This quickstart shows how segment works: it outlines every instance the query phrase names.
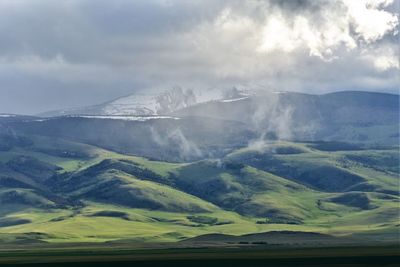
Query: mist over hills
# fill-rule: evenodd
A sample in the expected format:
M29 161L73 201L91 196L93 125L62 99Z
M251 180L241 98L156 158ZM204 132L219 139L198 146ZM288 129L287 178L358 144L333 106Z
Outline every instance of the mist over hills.
M160 95L164 97L168 96L168 103L173 103L174 108L158 110L145 115L137 113L139 102L143 97L136 98L132 95L117 101L126 103L122 114L120 109L114 109L116 101L100 105L97 109L83 108L67 115L21 121L12 127L28 134L43 134L101 146L115 151L153 158L158 160L181 161L219 157L241 147L248 146L255 146L269 140L306 141L334 141L355 143L366 146L395 145L399 143L399 95L365 92L341 92L319 95L286 92L276 93L261 92L251 93L234 90L224 98L198 103L188 102L186 96L195 94L180 89ZM153 95L148 98L154 100ZM145 108L145 103L140 107ZM152 108L146 108L149 112Z

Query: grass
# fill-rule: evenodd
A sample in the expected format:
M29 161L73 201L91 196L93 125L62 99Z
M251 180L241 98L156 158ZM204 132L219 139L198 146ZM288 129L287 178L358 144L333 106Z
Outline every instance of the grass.
M329 233L337 235L344 235L367 232L375 230L379 232L389 231L396 232L396 217L387 212L396 210L396 206L393 204L382 207L377 210L353 212L337 211L321 217L317 212L303 224L299 225L281 224L256 224L257 218L242 216L236 213L222 210L217 210L210 213L196 213L195 215L215 218L219 221L230 221L230 224L217 225L207 224L199 224L188 219L194 213L169 212L140 209L133 209L125 207L88 202L86 207L76 212L72 210L54 210L26 209L8 216L13 218L28 219L33 223L0 228L0 233L7 234L40 233L45 234L44 241L56 243L69 242L102 242L123 239L138 242L174 242L187 238L209 233L217 233L239 235L250 233L283 230ZM129 221L122 218L102 217L94 217L89 215L103 210L125 212L129 217ZM61 217L63 220L53 220ZM295 206L290 208L297 210Z
M256 224L256 219L251 217L242 216L234 212L220 210L204 213L195 213L196 216L203 216L216 218L219 221L230 221L230 224L217 225L199 224L187 218L194 215L193 213L169 212L140 209L134 209L118 206L88 202L86 207L74 214L75 210L52 210L28 209L9 215L15 218L22 218L32 220L30 224L7 227L0 228L0 233L6 234L38 233L42 233L46 235L44 241L53 242L102 242L112 240L124 239L145 242L178 241L184 238L192 237L208 233L219 233L240 235L248 233L275 230L297 230L308 231L323 230L322 228L314 227L310 227L303 225L262 225ZM92 217L91 214L104 210L120 211L129 215L130 221L121 218L101 217ZM53 220L61 217L65 219L59 220Z

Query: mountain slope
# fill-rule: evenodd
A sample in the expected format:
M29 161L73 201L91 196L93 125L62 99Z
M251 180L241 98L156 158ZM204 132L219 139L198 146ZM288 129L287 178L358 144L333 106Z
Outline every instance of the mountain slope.
M248 127L259 133L260 136L290 140L316 140L341 141L367 143L398 144L399 129L399 96L385 93L355 92L347 91L320 95L313 95L287 92L283 93L271 93L263 92L231 102L215 101L200 104L175 111L171 114L178 117L191 116L200 116L239 121L246 123Z
M26 120L9 125L22 135L27 134L43 135L68 139L74 141L96 145L122 153L127 153L168 161L187 161L210 157L218 157L238 147L246 146L249 139L256 136L244 124L239 122L197 117L177 119L171 118L159 118L140 121L108 118L74 117L57 117L48 119Z
M11 145L16 146L30 145L23 140L23 134L34 134L65 138L74 141L97 145L122 153L127 153L167 161L188 161L219 157L227 154L237 148L256 145L266 140L319 141L340 141L367 148L395 145L399 145L399 97L395 95L377 93L355 92L340 92L320 96L292 93L249 95L233 99L208 102L181 109L168 116L67 116L47 118L0 118L4 134L0 135L5 141L3 151ZM21 133L18 141L14 136L18 136L13 133Z

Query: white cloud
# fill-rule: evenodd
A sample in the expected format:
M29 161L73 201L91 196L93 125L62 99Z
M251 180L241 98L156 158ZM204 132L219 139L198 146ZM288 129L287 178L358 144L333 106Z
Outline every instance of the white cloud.
M279 50L286 52L291 52L297 49L308 49L311 56L317 56L323 59L330 59L335 56L335 50L344 47L349 50L356 48L359 41L362 40L368 43L372 43L380 39L387 33L397 34L398 18L395 14L379 9L383 6L389 5L391 1L380 1L362 0L358 1L350 0L340 0L333 3L339 8L327 8L321 10L320 19L316 19L308 14L287 14L284 17L280 11L271 14L268 16L262 31L262 41L257 51L269 53ZM353 29L356 34L351 34Z
M365 42L370 43L380 39L386 34L391 32L395 34L398 32L395 30L399 23L398 17L396 15L386 11L378 9L380 7L389 5L392 1L384 1L380 0L376 1L368 0L342 0L348 10L347 13L348 19L349 17L350 26L353 26L354 30L357 34L359 38L363 39Z
M386 44L372 50L365 50L361 53L366 62L373 65L375 69L379 72L384 72L392 69L397 70L400 68L399 63L399 55L398 46L394 45L388 45Z
M399 63L398 58L391 56L379 56L375 58L374 63L375 66L378 70L383 71L393 68L395 68L399 69Z

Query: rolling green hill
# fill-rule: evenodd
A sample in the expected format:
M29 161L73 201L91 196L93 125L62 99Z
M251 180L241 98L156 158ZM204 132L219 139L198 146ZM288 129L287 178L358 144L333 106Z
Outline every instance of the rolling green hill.
M285 142L273 141L255 149L249 147L237 149L223 157L183 163L170 163L150 160L145 158L121 154L90 145L56 138L23 134L24 144L16 144L0 151L0 241L5 242L88 242L121 241L152 242L177 241L192 237L214 233L236 235L274 231L290 231L315 232L340 236L391 236L394 241L398 232L399 196L397 189L399 184L398 147L384 148L347 147L342 144Z

